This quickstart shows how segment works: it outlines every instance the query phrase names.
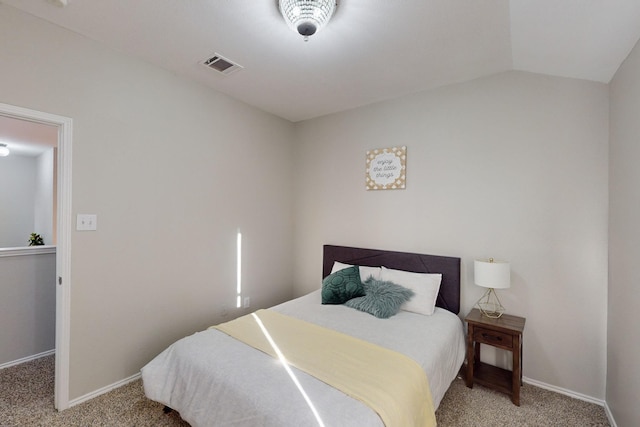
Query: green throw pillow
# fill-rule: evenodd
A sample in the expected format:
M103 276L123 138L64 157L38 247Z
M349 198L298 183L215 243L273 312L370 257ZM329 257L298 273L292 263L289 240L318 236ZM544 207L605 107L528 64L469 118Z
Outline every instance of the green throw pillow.
M366 295L362 297L357 297L345 302L346 306L371 314L379 318L386 319L396 314L399 310L401 305L415 295L412 290L408 289L389 281L381 281L371 278L364 282L364 286Z
M358 266L353 266L348 268L337 271L324 278L322 284L322 304L342 304L355 297L365 296L365 292L361 280Z

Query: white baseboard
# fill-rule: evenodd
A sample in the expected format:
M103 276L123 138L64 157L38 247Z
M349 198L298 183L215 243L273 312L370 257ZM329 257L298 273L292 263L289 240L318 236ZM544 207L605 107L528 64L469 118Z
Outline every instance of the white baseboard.
M599 405L604 407L607 417L612 427L618 427L611 412L605 400L598 399L566 389L555 386L535 380L523 376L523 382L530 384L534 386L562 394L574 398Z
M69 402L69 407L85 402L122 386L123 386L140 378L142 374L138 373L134 375L112 384L75 399ZM24 363L55 354L55 349L29 356L16 360L2 364L0 364L0 370L6 368Z
M548 390L574 398L599 405L600 406L605 406L605 401L600 399L599 399L579 393L570 390L555 386L525 377L523 377L523 382L530 384L534 386Z
M0 364L0 369L2 369L17 365L35 360L44 357L49 356L55 354L55 349L29 356L16 360L2 364Z
M605 407L605 411L611 425L611 427L617 427L617 425L608 405L605 400L604 409Z
M75 399L69 401L69 407L71 407L87 401L106 393L123 386L140 378L142 374L138 373L134 375L117 382L94 391L90 393Z

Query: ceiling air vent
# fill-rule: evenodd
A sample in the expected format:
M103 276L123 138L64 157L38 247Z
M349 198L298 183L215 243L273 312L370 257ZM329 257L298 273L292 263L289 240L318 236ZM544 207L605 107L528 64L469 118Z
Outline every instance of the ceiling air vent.
M215 52L213 56L201 62L201 64L206 66L216 71L225 75L228 75L243 68L241 65L236 64L220 55Z

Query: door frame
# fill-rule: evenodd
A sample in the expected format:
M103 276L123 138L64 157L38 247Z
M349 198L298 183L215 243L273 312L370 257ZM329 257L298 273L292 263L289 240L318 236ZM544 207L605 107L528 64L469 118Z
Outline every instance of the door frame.
M57 218L56 285L55 389L54 404L56 409L63 410L69 407L70 314L71 262L72 200L72 119L66 117L21 107L0 103L0 115L32 122L58 126L57 159Z

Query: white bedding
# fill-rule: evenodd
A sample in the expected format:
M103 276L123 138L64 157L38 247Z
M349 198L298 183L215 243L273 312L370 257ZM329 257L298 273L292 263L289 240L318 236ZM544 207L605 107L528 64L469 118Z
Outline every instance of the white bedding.
M279 361L232 338L218 330L210 329L177 341L154 359L141 370L146 397L178 410L181 417L195 427L206 426L252 426L295 427L320 425L303 396ZM462 321L455 315L438 307L431 317L403 311L388 319L381 319L342 305L322 305L319 290L300 298L275 306L273 310L348 334L405 354L418 362L427 374L435 408L437 408L448 387L457 374L465 355L465 344ZM367 406L324 383L292 367L295 375L325 426L349 427L384 426L377 414Z

